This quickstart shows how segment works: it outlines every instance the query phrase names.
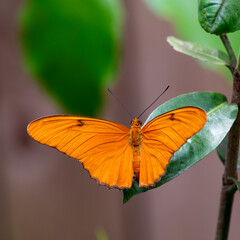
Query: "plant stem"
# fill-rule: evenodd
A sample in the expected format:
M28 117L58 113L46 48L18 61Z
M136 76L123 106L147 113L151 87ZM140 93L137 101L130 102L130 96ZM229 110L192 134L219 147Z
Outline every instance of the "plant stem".
M232 207L234 196L235 191L229 191L232 187L233 183L227 178L230 177L237 179L237 166L239 145L240 131L240 111L238 111L237 117L229 132L228 138L227 151L225 163L225 168L223 176L220 204L216 235L216 240L227 240L228 236ZM231 71L233 75L233 89L232 98L231 102L237 104L239 110L240 108L240 77L239 73L237 69L235 69L237 61L230 43L226 35L222 35L221 39L229 55L231 63Z
M231 68L232 74L234 70L237 62L237 60L231 45L228 38L226 34L222 34L221 36L220 34L220 37L227 51L230 58L230 59Z

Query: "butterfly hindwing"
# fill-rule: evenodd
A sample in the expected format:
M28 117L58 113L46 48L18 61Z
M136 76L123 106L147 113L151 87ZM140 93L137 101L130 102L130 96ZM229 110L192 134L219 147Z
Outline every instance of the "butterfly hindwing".
M152 186L160 180L161 176L166 173L166 167L169 163L170 159L177 150L191 137L199 131L203 127L206 122L206 115L205 111L199 108L195 107L184 107L166 113L155 118L146 124L142 129L142 135L141 158L140 170L139 185L141 187L145 187Z
M132 149L129 143L129 129L123 125L104 120L91 118L59 115L61 116L54 116L46 117L36 120L29 124L28 129L28 134L41 143L55 148L71 157L75 158L82 162L85 169L88 170L92 178L96 179L100 184L104 184L111 188L111 187L124 188L130 188L132 184L133 172L132 164L133 158Z

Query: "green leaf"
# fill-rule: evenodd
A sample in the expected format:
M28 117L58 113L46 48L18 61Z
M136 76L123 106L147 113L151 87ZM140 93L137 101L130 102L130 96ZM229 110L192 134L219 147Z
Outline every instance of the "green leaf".
M210 48L200 44L183 41L177 38L173 37L168 37L167 40L170 45L177 51L193 57L199 59L199 60L208 62L214 64L221 65L230 66L230 63L229 58L227 54L219 50Z
M203 29L210 33L214 34L219 35L231 32L234 32L240 29L240 5L239 0L200 0L199 3L199 21Z
M181 0L143 0L155 14L167 20L172 23L172 27L174 31L177 36L188 41L203 44L212 48L218 49L226 52L226 51L219 37L208 33L200 26L198 19L198 0L191 1ZM238 32L227 34L236 55L238 54L239 48L240 31L236 31ZM205 67L210 67L215 70L226 76L228 81L232 81L232 77L227 68L223 68L216 65L204 64L200 64Z
M109 81L113 81L113 77L116 71L121 34L122 25L122 9L119 0L60 0L56 2L55 0L27 0L21 12L20 34L25 64L29 71L51 96L55 98L66 110L72 113L87 115L92 116L98 113L103 102L102 93L105 88L106 82L109 86Z
M234 182L237 187L240 193L240 181L237 180L233 178L229 177L228 179L229 179L233 182Z
M223 164L225 164L226 155L227 151L227 148L228 134L219 145L216 150L217 150L217 153L219 157ZM238 163L237 168L240 169L240 145L239 148Z
M195 164L216 148L228 132L234 121L237 115L238 107L234 104L228 104L226 97L222 94L211 92L196 92L187 94L181 95L165 103L157 108L148 118L145 124L156 117L164 113L180 107L189 106L196 106L205 110L207 114L207 122L201 131L196 134L191 138L175 153L166 169L166 173L154 187L144 188L139 188L138 183L134 180L133 184L131 189L122 191L124 195L123 202L126 202L135 195L160 186L173 179Z

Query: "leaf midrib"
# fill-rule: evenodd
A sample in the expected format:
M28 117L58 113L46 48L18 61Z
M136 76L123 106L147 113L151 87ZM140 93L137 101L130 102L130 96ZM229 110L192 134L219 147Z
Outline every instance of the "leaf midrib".
M211 31L212 32L213 32L215 28L216 31L215 25L218 18L221 12L222 11L226 0L223 0L222 4L220 4L219 11L218 9L217 14L214 21L212 26Z
M207 116L211 115L211 114L219 109L223 106L229 103L227 102L225 102L221 104L214 108L208 112L207 111Z

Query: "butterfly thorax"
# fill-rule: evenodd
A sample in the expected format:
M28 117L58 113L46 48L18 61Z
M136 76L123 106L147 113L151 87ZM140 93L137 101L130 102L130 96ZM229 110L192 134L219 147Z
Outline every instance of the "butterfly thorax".
M132 121L131 125L129 138L129 142L132 147L133 151L133 168L136 178L139 179L140 166L141 156L141 150L142 136L141 123L138 118L134 118Z
M135 146L140 146L142 141L141 124L142 123L138 120L140 119L134 118L131 123L131 127L130 132L129 141L130 145L134 147Z

